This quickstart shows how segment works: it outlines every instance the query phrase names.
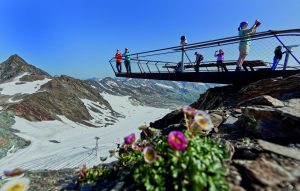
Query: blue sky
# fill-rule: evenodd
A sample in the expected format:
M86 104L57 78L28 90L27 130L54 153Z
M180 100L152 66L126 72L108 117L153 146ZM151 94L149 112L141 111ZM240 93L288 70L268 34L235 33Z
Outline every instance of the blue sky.
M98 77L113 76L108 60L113 57L117 48L123 50L127 46L132 53L171 46L178 45L179 37L184 33L188 38L189 42L194 42L236 35L239 22L246 20L252 22L257 18L263 21L260 30L300 28L300 0L253 0L249 1L233 0L187 0L183 1L175 0L153 0L149 1L135 0L120 1L98 0L0 0L0 62L4 61L11 55L16 53L32 64L54 75L66 74L77 78L84 79L92 77Z

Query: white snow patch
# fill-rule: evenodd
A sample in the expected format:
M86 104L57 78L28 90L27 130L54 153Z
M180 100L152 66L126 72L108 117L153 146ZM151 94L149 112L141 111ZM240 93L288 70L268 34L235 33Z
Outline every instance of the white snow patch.
M112 81L108 81L105 83L109 86L118 86L118 84L116 82Z
M113 90L104 86L103 84L99 83L100 86L105 90L113 91Z
M93 119L89 121L88 122L95 126L102 127L108 122L110 122L105 119L109 119L112 117L111 110L104 105L100 105L100 103L91 101L92 100L85 99L81 99L85 106L88 110L90 115L91 115ZM92 108L96 108L98 110L102 112L103 113L99 113L92 110Z
M29 146L5 157L0 160L0 177L4 170L9 170L18 167L31 170L38 169L53 169L72 168L79 167L86 164L89 168L102 162L98 158L108 156L108 150L116 148L116 143L121 143L124 137L133 132L138 133L137 127L145 122L148 123L162 117L171 110L139 106L134 106L129 103L128 96L124 97L105 94L101 94L104 98L108 100L115 111L126 115L126 118L120 118L116 124L103 128L93 128L82 125L69 120L63 116L59 116L62 121L54 120L56 121L31 122L19 117L15 117L15 123L12 128L20 131L17 135L32 142ZM91 104L90 100L83 100L87 105ZM117 159L113 158L108 158L107 163ZM98 144L97 148L95 137L99 137ZM50 142L49 140L60 142L58 143Z
M14 98L12 97L8 99L8 102L11 103L16 103L22 101L22 99L18 100L11 100Z
M155 85L165 88L171 89L175 89L171 86L170 86L158 83L155 83Z
M25 94L32 94L38 91L42 85L50 81L51 79L46 78L42 80L38 80L31 82L23 82L19 79L26 75L28 75L28 73L25 73L13 79L13 81L0 84L1 92L1 94L6 95ZM17 84L20 83L22 84Z

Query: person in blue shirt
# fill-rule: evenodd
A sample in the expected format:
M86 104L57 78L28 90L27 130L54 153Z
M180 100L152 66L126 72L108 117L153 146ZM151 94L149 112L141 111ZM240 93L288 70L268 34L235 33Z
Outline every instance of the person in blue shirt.
M282 55L286 53L286 51L284 52L282 52L282 46L277 46L274 52L275 55L274 56L272 67L272 70L276 70L276 68L279 62L282 58Z
M248 23L247 21L241 22L239 28L238 27L239 35L240 37L244 37L240 40L239 47L239 52L240 52L238 60L236 64L236 71L240 71L244 61L246 57L249 53L250 49L251 41L250 35L255 33L257 28L260 24L261 23L257 20L256 20L253 26L249 29L247 29Z
M127 73L131 73L130 58L131 55L128 49L129 48L125 48L125 52L123 54L124 59L125 59L124 63L126 68Z

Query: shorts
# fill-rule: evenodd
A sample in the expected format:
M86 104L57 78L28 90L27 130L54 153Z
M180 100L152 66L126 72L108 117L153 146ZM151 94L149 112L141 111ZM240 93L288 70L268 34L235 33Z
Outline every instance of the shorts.
M240 54L244 55L248 55L250 50L250 46L248 45L240 45L239 48Z

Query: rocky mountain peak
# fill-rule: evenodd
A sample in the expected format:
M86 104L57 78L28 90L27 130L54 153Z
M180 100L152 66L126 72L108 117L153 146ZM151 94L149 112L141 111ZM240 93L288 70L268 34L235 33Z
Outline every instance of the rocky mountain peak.
M13 55L11 55L7 60L8 64L25 65L29 65L25 60L18 55L16 54Z
M18 55L17 54L13 54L15 55L10 56L7 60L0 64L0 81L5 81L13 78L21 74L26 72L32 75L43 76L47 77L51 77L48 73L28 63Z

